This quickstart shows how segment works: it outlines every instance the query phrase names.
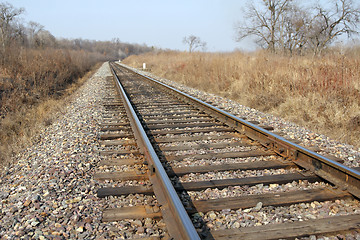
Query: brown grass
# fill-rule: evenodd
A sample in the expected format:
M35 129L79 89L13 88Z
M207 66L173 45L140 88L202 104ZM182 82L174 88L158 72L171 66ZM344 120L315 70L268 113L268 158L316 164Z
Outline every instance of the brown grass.
M224 54L208 53L160 52L128 57L123 62L139 69L144 61L154 74L209 92L233 99L244 105L279 116L341 141L360 147L360 53L360 49L349 49L344 55L336 49L321 57L303 56L289 57L269 54L264 52L260 52L249 54L238 52Z
M0 77L0 166L9 163L12 155L32 141L33 136L40 131L43 127L51 124L66 103L65 99L79 87L89 76L89 71L100 60L98 55L94 55L83 51L74 51L55 49L50 48L48 49L28 49L14 50L16 54L10 54L6 64L0 67L2 75Z

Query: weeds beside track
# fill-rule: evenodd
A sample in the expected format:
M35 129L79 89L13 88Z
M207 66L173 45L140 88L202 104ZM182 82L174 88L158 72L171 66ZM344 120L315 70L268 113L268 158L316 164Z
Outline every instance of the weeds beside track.
M292 57L273 55L263 52L245 54L239 52L223 54L211 53L195 53L169 52L151 53L138 56L131 56L123 61L133 67L141 67L143 62L147 63L148 68L156 75L170 79L195 88L233 99L244 105L269 113L283 117L298 124L327 135L342 142L360 146L360 141L357 134L360 130L360 60L356 53L360 50L354 49L343 54L335 49L333 53L321 57L303 56L296 56Z
M303 237L311 235L332 234L357 229L358 217L357 210L350 208L352 201L358 202L350 196L349 192L358 197L360 193L358 187L359 173L336 162L341 159L331 160L266 130L271 126L260 127L253 122L246 121L161 83L132 72L125 68L120 68L112 64L117 79L125 89L120 91L127 99L127 105L123 106L115 96L107 96L104 103L105 111L100 137L101 141L100 155L105 158L99 163L101 171L95 174L94 179L108 181L98 191L98 197L154 194L159 201L154 206L139 202L137 206L130 206L105 209L102 221L120 221L126 219L160 218L162 212L168 230L176 225L164 217L173 210L156 189L156 182L161 182L163 172L171 179L173 191L177 192L184 206L178 207L188 213L200 237L206 239L270 239ZM307 207L321 208L335 203L335 213L345 199L350 200L351 204L346 207L347 215L330 214L324 218L320 214L296 218L292 216L299 208L302 214L308 214ZM132 118L137 114L137 122L143 124L141 138L135 129L132 137L130 133L130 125L134 129L134 121L128 122L124 116L126 112ZM148 178L154 180L155 184L124 185L125 181L143 180ZM275 216L270 220L266 220L266 216L275 212L292 219L279 222ZM162 164L156 165L148 156L156 153ZM258 193L246 192L247 187L254 186L263 189ZM173 228L169 233L171 237L184 239ZM152 152L142 148L145 141L152 144ZM262 217L250 217L249 213L263 212ZM108 84L108 92L114 92ZM255 175L248 171L257 171ZM268 224L271 220L277 224ZM219 196L218 189L222 189ZM145 158L140 153L145 153Z

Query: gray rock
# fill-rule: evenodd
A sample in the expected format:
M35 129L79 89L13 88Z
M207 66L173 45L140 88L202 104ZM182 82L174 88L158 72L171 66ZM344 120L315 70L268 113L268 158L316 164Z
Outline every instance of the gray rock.
M31 200L34 202L36 202L41 200L41 196L37 194L33 196L32 195Z
M262 202L258 202L257 205L252 209L255 211L260 211L263 205L263 203Z
M4 199L8 198L9 194L8 192L1 191L0 194L0 199Z

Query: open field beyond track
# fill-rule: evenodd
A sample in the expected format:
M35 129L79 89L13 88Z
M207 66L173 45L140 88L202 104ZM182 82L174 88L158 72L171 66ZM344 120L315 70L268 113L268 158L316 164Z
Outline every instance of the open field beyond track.
M343 52L335 50L321 57L305 56L296 56L292 57L273 55L263 52L247 54L239 52L222 54L208 53L160 52L128 57L123 62L139 69L144 62L153 74L179 82L195 88L233 99L242 104L262 111L286 118L286 119L343 142L360 147L359 131L360 127L360 59L358 54L359 50L354 48Z

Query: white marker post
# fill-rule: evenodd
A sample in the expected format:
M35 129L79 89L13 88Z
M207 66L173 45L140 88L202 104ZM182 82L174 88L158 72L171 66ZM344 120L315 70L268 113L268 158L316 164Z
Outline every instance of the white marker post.
M143 70L146 70L146 63L143 63Z

